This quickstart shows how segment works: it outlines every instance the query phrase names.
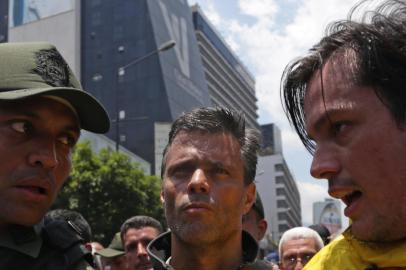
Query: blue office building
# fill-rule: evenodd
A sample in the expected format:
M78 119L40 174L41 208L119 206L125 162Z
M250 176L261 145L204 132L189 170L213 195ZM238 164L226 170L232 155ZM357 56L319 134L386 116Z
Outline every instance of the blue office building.
M248 126L259 130L260 127L257 121L258 116L257 111L257 99L255 95L255 80L253 76L229 47L207 18L198 5L192 6L193 22L201 56L211 101L216 106L231 108L237 111L244 112Z
M8 38L8 12L9 10L8 5L8 1L6 0L1 0L0 3L0 43L5 42L7 42Z
M82 17L81 41L81 77L85 88L99 98L106 107L113 121L112 126L108 136L122 145L154 164L154 122L171 122L183 112L198 107L211 105L192 22L191 12L186 0L167 1L125 0L118 4L114 1L82 1L81 8ZM143 60L139 60L170 40L174 40L176 44L174 48L158 53L154 53ZM118 68L134 62L126 68L124 76L118 76Z

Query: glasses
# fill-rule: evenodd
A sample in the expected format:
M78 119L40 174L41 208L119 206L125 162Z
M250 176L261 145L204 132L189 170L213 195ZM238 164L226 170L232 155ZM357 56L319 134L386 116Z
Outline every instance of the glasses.
M287 266L292 266L296 265L299 260L302 264L303 265L307 264L307 262L315 255L313 254L304 254L302 255L295 256L295 255L288 256L282 259L283 264L284 264Z

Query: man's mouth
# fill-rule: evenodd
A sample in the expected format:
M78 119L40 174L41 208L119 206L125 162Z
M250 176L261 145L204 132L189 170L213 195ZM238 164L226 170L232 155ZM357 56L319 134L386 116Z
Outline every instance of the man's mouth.
M362 196L362 192L361 192L357 190L348 194L341 198L342 201L348 206L352 205L351 204Z
M26 190L27 191L37 194L42 195L47 195L47 190L45 188L36 186L17 186L17 188Z
M350 218L354 218L359 208L358 206L360 205L359 203L362 196L363 195L361 191L357 190L348 194L341 198L341 199L345 204L347 206L344 211L345 216L349 217Z

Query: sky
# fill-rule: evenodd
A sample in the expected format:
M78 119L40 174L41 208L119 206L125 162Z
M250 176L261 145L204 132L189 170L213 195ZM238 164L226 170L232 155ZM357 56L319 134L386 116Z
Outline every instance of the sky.
M282 136L284 157L297 183L301 196L302 220L305 225L312 224L312 204L316 201L323 201L328 197L326 180L317 180L311 177L309 172L311 161L311 157L302 144L287 120L282 108L280 96L280 81L283 69L291 61L297 57L304 55L311 46L318 42L323 35L325 27L332 21L345 19L349 10L358 1L354 0L219 0L188 0L190 5L198 4L206 16L215 27L226 42L254 76L256 80L256 95L258 99L259 124L275 123L281 130ZM348 225L348 220L343 216L343 226ZM342 205L342 212L346 206Z

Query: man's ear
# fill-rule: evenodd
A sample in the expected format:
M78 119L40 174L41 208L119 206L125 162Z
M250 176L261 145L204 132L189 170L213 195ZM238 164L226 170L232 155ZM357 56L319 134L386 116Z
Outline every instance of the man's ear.
M254 202L255 202L256 196L256 186L254 182L253 182L246 186L245 189L245 193L244 210L243 214L247 214L250 210L251 209Z
M164 192L162 188L161 187L160 198L161 202L163 205L165 201L164 196Z
M258 229L259 233L259 239L262 239L265 235L268 225L266 220L265 219L261 219L258 223L257 225L259 230Z

